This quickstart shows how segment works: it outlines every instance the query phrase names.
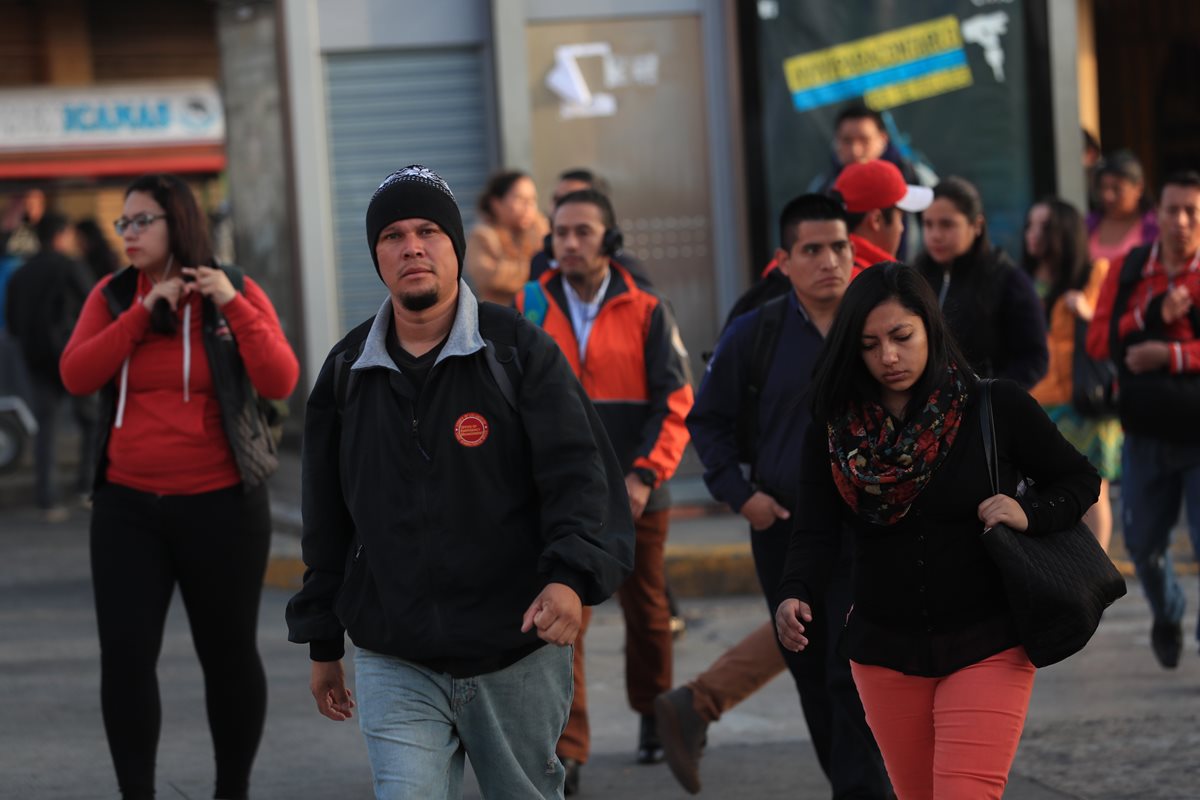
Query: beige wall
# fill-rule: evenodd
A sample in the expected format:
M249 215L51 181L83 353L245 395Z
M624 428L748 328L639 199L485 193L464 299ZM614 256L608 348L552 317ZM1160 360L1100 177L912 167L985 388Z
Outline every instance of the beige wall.
M1095 37L1094 0L1077 0L1077 28L1078 44L1077 59L1080 124L1098 138L1100 129L1100 118L1098 76Z

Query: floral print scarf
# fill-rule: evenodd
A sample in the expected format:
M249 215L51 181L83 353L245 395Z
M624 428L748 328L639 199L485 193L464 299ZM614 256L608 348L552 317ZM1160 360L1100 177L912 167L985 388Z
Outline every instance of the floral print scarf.
M860 518L877 525L891 525L902 519L944 460L958 433L968 392L957 366L951 363L944 381L929 396L923 408L906 422L898 422L877 402L851 403L847 411L827 425L833 477L841 497Z

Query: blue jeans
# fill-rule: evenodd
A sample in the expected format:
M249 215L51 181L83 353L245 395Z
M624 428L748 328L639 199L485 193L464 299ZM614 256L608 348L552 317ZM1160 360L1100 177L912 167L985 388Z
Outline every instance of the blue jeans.
M1174 573L1170 551L1170 533L1179 516L1181 499L1186 501L1190 536L1194 552L1200 557L1200 445L1178 444L1126 433L1122 456L1122 488L1123 522L1125 542L1155 620L1176 623L1183 618L1186 598ZM1200 625L1196 634L1200 639Z
M563 798L564 769L554 751L567 719L573 692L571 649L546 645L501 671L459 680L400 658L358 648L355 657L356 687L360 726L365 735L377 800L449 800L460 798L465 756L469 757L483 796L489 799Z

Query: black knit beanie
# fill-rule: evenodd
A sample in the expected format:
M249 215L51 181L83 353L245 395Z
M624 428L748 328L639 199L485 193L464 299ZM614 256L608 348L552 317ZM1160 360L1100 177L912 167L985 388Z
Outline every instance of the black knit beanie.
M379 267L376 251L377 240L384 227L398 220L414 218L428 219L438 224L451 239L458 261L458 273L461 278L465 248L465 239L461 214L450 187L436 172L421 165L410 165L387 176L374 193L368 207L366 217L366 229L369 248L378 274Z

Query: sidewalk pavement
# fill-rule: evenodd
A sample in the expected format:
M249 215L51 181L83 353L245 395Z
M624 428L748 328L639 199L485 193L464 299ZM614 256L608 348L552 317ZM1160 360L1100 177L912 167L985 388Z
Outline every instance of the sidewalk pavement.
M746 521L711 499L700 477L679 477L671 482L673 505L666 554L668 579L675 597L709 597L759 593L759 588L752 558ZM270 481L271 503L274 528L270 561L265 581L269 587L298 589L305 569L301 560L300 459L296 449L284 449L280 455L280 468ZM33 469L26 463L15 471L0 477L0 510L32 506ZM1114 526L1110 555L1125 577L1135 575L1121 536L1120 485L1113 486ZM1172 538L1172 553L1178 572L1196 575L1197 565L1182 518ZM64 435L60 460L64 469L61 485L69 485L67 473L74 462L74 439Z
M744 519L710 497L699 476L676 478L670 483L673 502L670 530L665 554L669 582L675 597L710 597L759 593L759 588L749 543L748 524ZM301 529L299 456L293 453L281 458L280 468L271 481L272 508L275 528L271 562L266 579L268 585L284 588L299 588L304 569L300 556L299 534ZM1113 488L1114 529L1109 553L1124 576L1133 578L1134 572L1121 536L1120 494L1118 486ZM1172 554L1179 572L1195 575L1197 566L1186 530L1180 529L1173 536Z

